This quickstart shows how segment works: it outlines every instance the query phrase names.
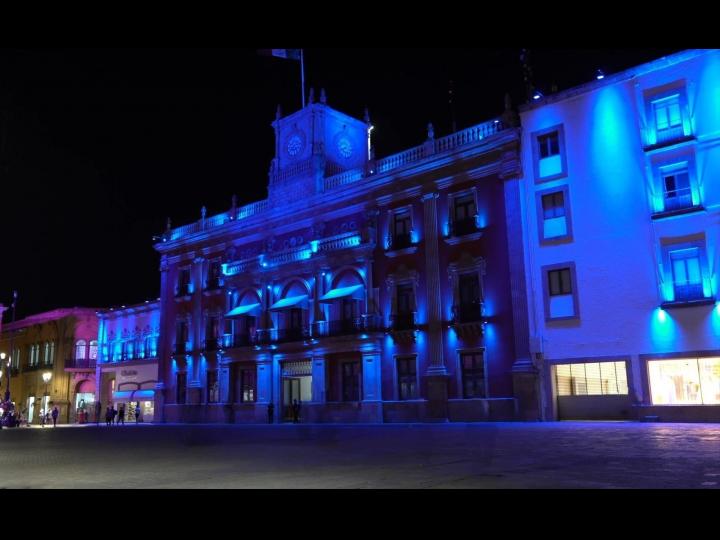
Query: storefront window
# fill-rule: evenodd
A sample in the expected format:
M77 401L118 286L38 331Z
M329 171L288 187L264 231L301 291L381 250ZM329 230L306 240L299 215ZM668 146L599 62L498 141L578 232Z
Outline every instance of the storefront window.
M556 385L559 396L610 395L628 395L627 373L625 362L603 362L598 363L564 364L555 366Z
M711 405L720 404L720 358L702 358L700 359L688 359L653 361L648 363L652 401L654 405Z

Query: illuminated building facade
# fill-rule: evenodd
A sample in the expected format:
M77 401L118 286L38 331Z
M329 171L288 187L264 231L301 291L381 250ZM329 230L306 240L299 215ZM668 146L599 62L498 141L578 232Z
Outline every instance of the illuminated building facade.
M15 404L16 411L23 413L23 418L34 424L41 424L43 410L50 412L55 406L59 409L58 423L72 423L76 421L78 409L84 405L83 399L91 399L95 392L94 370L98 347L98 322L94 309L80 308L68 308L37 314L15 322L3 324L0 350L10 357L11 399ZM7 383L7 369L3 369L3 376L0 382L3 394ZM48 372L52 376L46 385L42 377Z
M158 351L160 328L160 301L148 301L142 304L99 312L99 334L100 352L96 372L96 386L99 390L98 398L102 406L102 421L107 407L112 404L117 411L123 405L125 410L125 420L133 423L136 419L135 412L139 403L142 422L152 422L155 418L155 390L158 380ZM90 418L95 421L95 409Z
M720 279L720 56L719 50L689 50L535 101L521 108L523 180L522 216L526 253L522 265L528 293L529 341L542 386L542 408L546 419L651 419L687 421L720 420L720 307L717 302Z
M269 198L213 216L185 226L168 230L156 247L161 255L160 335L156 419L169 422L265 423L271 409L274 422L291 421L294 402L299 402L301 422L386 422L514 419L524 414L523 376L533 368L528 358L518 358L513 330L516 317L527 318L523 297L511 294L511 257L522 257L521 222L506 224L505 207L519 205L519 131L508 105L504 116L439 139L430 125L425 143L385 159L375 159L368 115L362 122L328 107L324 96L285 118L279 112L274 123L277 150L270 169ZM505 189L510 178L515 179L511 192ZM514 277L523 286L522 272Z

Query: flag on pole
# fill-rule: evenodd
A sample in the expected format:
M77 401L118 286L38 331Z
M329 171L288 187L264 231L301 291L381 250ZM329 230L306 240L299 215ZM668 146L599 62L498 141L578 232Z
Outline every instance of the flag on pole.
M301 61L301 49L259 49L258 53L264 56L272 56L286 59L291 60Z
M305 100L305 79L304 60L303 49L258 49L258 54L265 56L272 56L286 59L299 61L301 69L301 86L302 108L304 108L306 103Z

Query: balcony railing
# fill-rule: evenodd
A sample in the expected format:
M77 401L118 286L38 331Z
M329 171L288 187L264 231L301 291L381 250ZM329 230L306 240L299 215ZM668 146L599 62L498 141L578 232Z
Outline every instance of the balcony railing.
M182 297L191 296L192 293L190 284L185 284L181 285L178 285L176 292L176 297Z
M208 279L204 290L207 291L212 291L221 289L223 285L223 283L220 277L213 277L215 278L210 278Z
M388 251L393 251L408 248L412 246L412 237L410 233L405 234L400 234L392 235L388 237Z
M693 208L694 204L693 204L691 188L687 188L681 189L671 192L666 193L665 198L664 207L666 212L670 212L679 210L683 210Z
M703 300L705 297L702 283L698 284L675 285L674 289L675 293L675 302L689 302L699 300Z
M483 303L478 301L467 304L460 304L453 307L453 323L464 323L479 322L482 320L483 312Z
M381 317L365 317L342 320L337 320L319 324L313 335L317 337L329 337L347 335L354 335L372 331L377 331L384 330Z
M453 220L450 221L450 235L454 237L458 237L463 236L474 233L478 231L477 222L475 217L468 217L468 218Z
M397 331L401 331L414 330L416 327L415 318L415 314L412 312L401 312L395 314L391 317L392 323L392 330Z
M294 328L278 329L272 341L276 343L284 343L300 341L304 341L310 337L309 329L306 326L301 328Z
M173 354L177 355L178 354L185 354L191 352L192 352L191 348L188 343L184 342L177 342L173 347Z
M683 138L684 136L684 130L682 125L671 127L666 129L658 130L656 132L656 136L657 144L664 144L668 142Z
M65 364L65 369L93 369L96 367L97 359L66 359Z
M222 346L222 342L221 338L211 338L204 341L203 350L212 352L213 351L217 351Z

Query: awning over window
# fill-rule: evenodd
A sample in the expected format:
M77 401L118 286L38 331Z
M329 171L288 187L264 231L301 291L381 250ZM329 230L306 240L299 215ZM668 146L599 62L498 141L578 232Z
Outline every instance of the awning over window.
M355 286L333 289L319 299L319 302L324 303L331 303L340 299L352 299L363 300L363 285L355 285Z
M154 400L154 390L150 389L142 389L144 390L126 391L119 391L113 392L113 399L121 401L124 400L139 401L150 400Z
M306 308L307 306L308 295L302 295L300 296L291 297L283 299L274 304L270 309L270 311L279 311L292 308Z
M232 310L225 315L225 318L233 318L247 315L260 307L260 303L254 303L256 304L251 304L237 307Z

